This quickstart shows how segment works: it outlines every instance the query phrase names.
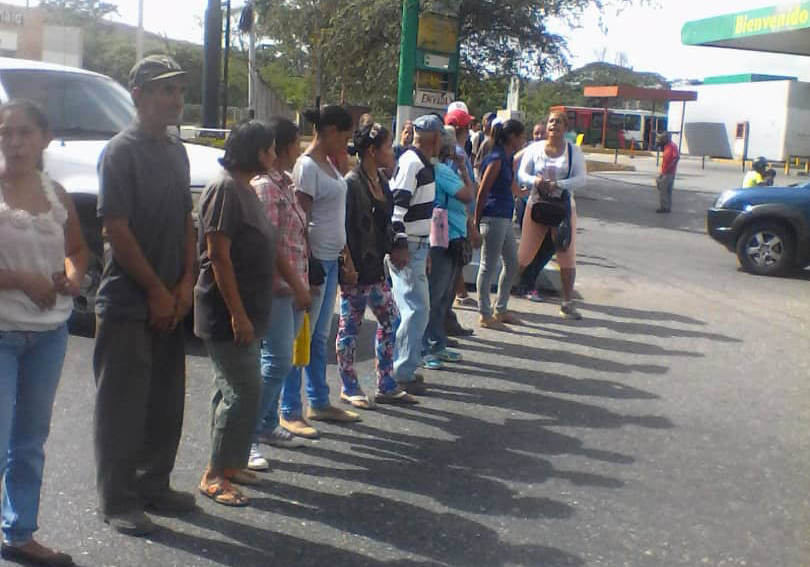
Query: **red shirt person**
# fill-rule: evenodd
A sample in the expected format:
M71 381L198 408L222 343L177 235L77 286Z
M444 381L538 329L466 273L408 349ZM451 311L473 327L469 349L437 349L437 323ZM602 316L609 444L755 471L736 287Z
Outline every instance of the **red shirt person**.
M657 138L658 145L663 151L663 158L660 173L657 178L656 182L659 194L660 206L656 211L658 213L668 213L671 211L672 195L677 168L680 157L678 148L671 140L670 133L660 133Z

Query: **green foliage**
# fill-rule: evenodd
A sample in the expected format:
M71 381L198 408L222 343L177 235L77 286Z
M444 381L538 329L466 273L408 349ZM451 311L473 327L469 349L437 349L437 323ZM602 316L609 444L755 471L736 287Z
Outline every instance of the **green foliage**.
M316 90L320 83L323 97L332 101L344 98L348 103L368 105L377 113L391 113L395 110L400 41L402 1L395 0L256 0L260 30L274 41L280 54L304 67ZM566 45L563 38L548 31L544 22L549 18L565 18L575 26L576 19L594 0L460 0L460 21L461 63L466 72L460 83L460 91L479 97L469 85L470 81L509 76L537 77L566 68ZM497 96L487 88L480 96L481 105L492 105ZM632 0L609 0L595 3L600 8L607 4L624 5ZM421 0L428 5L438 0Z
M459 82L458 98L466 102L472 114L480 118L484 113L505 108L510 78L505 76L494 76L483 79L478 75L467 70L462 70Z
M110 76L123 85L127 85L129 71L136 60L135 43L136 28L103 20L104 16L117 12L116 5L96 0L44 0L42 5L47 11L49 21L81 26L84 31L84 47L83 64L85 68ZM170 54L188 73L188 87L186 101L190 104L201 104L202 75L204 54L202 46L187 42L175 41L147 32L144 38L144 55L160 53ZM247 106L247 54L239 48L235 33L229 60L229 72L228 101L230 106ZM262 75L272 83L279 71L279 65L262 71ZM293 80L291 89L294 93L298 83ZM285 76L281 82L289 80Z
M260 74L265 81L285 98L290 107L301 112L310 104L311 96L311 83L307 78L290 74L284 64L278 60L265 63L260 63L259 68Z
M40 0L39 7L45 10L50 21L57 23L69 23L73 25L83 23L87 21L98 21L108 15L118 13L117 5L99 0Z
M581 88L570 85L561 81L540 81L527 85L524 89L521 99L521 106L526 117L526 124L532 124L545 120L552 106L563 104L573 106L586 106Z
M669 84L663 76L655 73L637 72L630 68L603 62L594 62L568 73L559 80L563 82L574 85L627 85L643 87L668 88Z
M595 107L604 107L605 100L586 98L583 93L584 87L591 85L624 85L657 88L669 88L669 83L660 74L641 72L637 72L632 69L602 62L594 62L572 71L555 81L542 81L532 82L526 85L521 101L521 105L529 120L540 120L547 116L549 108L556 105ZM626 104L636 108L648 110L652 109L652 104L646 101L634 101L612 100L607 103L612 107L622 107ZM660 104L657 110L665 112Z

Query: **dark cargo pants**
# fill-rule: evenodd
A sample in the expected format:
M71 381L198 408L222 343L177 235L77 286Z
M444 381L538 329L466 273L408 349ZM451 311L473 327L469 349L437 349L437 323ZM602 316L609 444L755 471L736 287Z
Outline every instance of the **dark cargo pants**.
M96 341L93 361L97 388L94 421L94 434L99 510L103 515L116 515L142 509L144 496L156 495L169 486L169 478L173 469L182 429L185 397L185 370L184 331L182 323L172 332L153 331L145 321L115 320L98 317L97 322Z

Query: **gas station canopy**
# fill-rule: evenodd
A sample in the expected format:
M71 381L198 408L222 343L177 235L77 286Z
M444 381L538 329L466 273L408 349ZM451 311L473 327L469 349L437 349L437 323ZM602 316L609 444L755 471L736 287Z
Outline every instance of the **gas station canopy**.
M810 56L810 2L804 2L787 5L769 7L688 22L682 27L682 41L683 45L705 46Z

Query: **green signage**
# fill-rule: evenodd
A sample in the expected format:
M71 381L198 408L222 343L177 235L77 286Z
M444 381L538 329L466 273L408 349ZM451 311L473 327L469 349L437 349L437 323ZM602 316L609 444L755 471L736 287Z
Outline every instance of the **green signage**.
M770 7L710 18L686 23L682 29L682 42L686 45L702 45L754 36L799 30L810 29L810 2L804 2Z

